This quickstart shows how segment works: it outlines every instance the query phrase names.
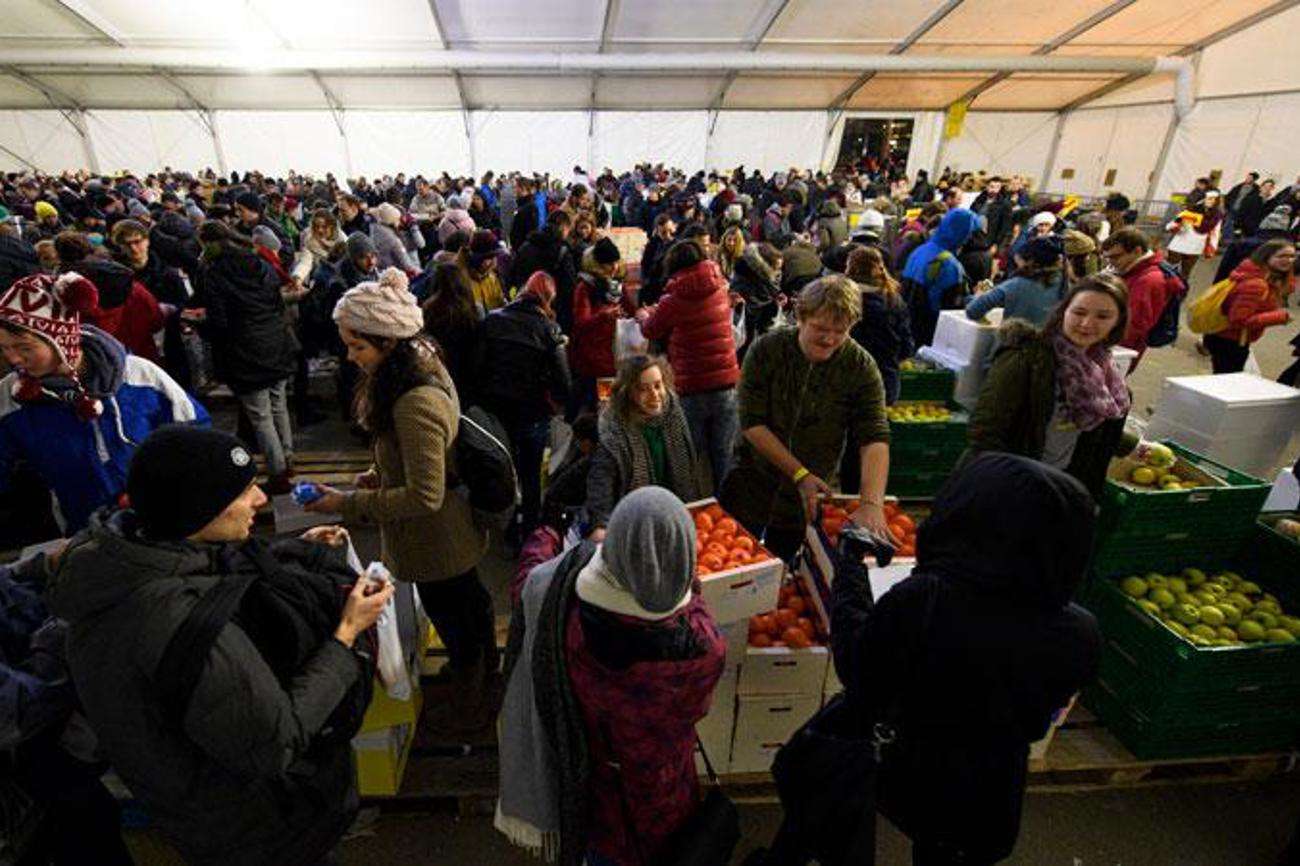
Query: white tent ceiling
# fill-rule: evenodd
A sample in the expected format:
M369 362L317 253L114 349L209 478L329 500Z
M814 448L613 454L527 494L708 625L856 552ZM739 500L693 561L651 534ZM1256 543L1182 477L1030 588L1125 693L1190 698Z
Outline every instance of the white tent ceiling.
M698 58L743 51L765 60L778 55L892 56L918 59L987 56L1002 58L1150 57L1186 54L1294 3L1265 0L1077 0L662 0L365 0L203 0L5 0L0 52L0 108L125 109L450 109L607 110L758 109L937 109L969 96L975 109L1055 110L1142 76L1141 71L913 71L901 72L714 69L710 70L540 71L479 64L461 71L438 59L510 53L586 55L687 55ZM294 69L294 57L314 59Z

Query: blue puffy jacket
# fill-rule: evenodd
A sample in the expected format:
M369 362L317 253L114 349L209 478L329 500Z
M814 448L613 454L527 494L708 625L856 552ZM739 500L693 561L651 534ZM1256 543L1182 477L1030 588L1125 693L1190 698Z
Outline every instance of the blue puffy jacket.
M144 358L126 355L123 382L114 395L104 400L104 414L91 421L80 421L71 406L57 401L19 403L12 394L18 376L14 372L0 380L0 490L7 486L14 461L20 458L27 462L53 490L67 536L85 527L93 510L115 501L125 489L128 464L136 447L154 428L171 423L210 423L208 412L157 366Z

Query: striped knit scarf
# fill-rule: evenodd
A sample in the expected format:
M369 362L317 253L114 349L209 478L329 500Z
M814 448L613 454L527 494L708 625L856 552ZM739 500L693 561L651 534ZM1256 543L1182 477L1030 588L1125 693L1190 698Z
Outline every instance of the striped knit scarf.
M662 415L640 423L662 428L665 445L665 460L666 476L658 482L687 503L699 497L695 476L695 454L684 414L676 394L669 394ZM610 450L619 468L619 477L628 483L623 493L656 483L649 447L642 432L610 412L608 421L612 433L617 434L601 441L613 446Z

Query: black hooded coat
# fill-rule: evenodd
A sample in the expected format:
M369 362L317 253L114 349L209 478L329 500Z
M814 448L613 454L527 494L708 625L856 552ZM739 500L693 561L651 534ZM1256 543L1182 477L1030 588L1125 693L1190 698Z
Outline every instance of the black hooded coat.
M1093 536L1093 500L1083 486L1065 473L1016 455L989 453L974 459L943 487L918 535L918 560L912 575L884 594L874 608L864 569L845 560L836 573L831 633L834 662L855 713L866 724L898 708L899 740L886 749L880 778L879 809L916 843L965 854L971 862L995 862L1009 856L1017 839L1027 772L1028 746L1046 733L1052 715L1095 675L1102 645L1093 615L1069 601L1084 577Z

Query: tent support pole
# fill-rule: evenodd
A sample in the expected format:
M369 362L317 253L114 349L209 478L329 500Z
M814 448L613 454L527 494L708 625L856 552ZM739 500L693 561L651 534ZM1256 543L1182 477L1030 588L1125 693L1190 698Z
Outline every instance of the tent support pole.
M1145 195L1145 202L1147 206L1155 199L1164 170L1181 122L1178 112L1174 111L1171 116L1157 161L1151 173Z
M1038 186L1039 191L1045 192L1050 181L1054 169L1063 135L1065 123L1069 112L1063 111L1058 114L1056 126L1053 138Z
M226 175L229 171L222 141L216 123L213 111L206 108L201 114L209 131L218 167L218 172L222 175Z

